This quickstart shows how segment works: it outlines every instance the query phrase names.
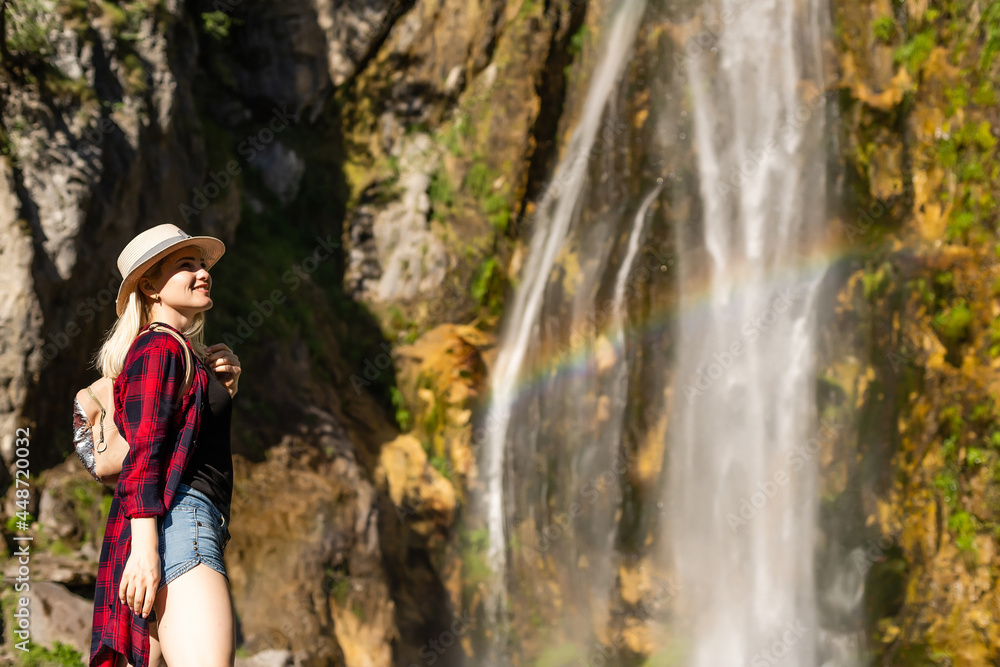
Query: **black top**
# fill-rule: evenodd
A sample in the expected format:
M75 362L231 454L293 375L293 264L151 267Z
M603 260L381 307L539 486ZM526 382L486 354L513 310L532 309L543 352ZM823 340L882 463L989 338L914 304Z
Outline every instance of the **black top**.
M195 450L182 475L181 482L207 495L223 515L228 528L233 487L233 468L230 441L230 429L233 399L212 370L206 368L208 379L208 399L202 411L200 428L196 438Z

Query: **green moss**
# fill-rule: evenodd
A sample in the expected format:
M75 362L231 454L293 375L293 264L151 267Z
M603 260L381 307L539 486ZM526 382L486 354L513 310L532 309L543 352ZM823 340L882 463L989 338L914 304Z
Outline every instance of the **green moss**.
M86 20L89 7L89 0L61 0L58 7L59 14L66 19Z
M479 585L486 583L493 573L484 556L489 546L489 536L487 527L470 530L461 530L459 540L462 557L463 573L462 582L466 591L471 594L478 594Z
M991 81L985 81L979 85L973 95L972 102L979 106L991 107L997 104L996 94Z
M429 464L443 476L450 481L452 481L452 466L448 463L447 459L441 456L433 456L429 458Z
M568 54L574 59L578 57L582 53L583 47L589 34L589 27L585 22L570 38L567 47Z
M958 156L957 143L950 138L939 141L937 147L937 154L939 163L944 167L952 168L958 165Z
M126 28L128 24L128 18L124 9L117 4L113 2L102 0L100 4L101 9L104 19L109 22L112 32L117 33Z
M958 505L958 481L956 473L952 469L947 469L937 474L933 481L934 486L943 494L945 505L954 510Z
M423 414L421 419L424 437L423 444L428 457L442 457L444 453L444 443L441 436L447 421L446 416L447 407L442 396L434 390L432 383L422 378L420 383L421 387L430 390L434 399L429 409Z
M986 174L982 164L978 161L973 159L963 165L960 171L960 177L963 181L970 182L980 182L986 180Z
M431 177L428 192L433 208L438 209L442 207L446 209L450 208L454 205L455 197L455 192L446 172L442 170L438 170L433 173Z
M939 420L946 432L953 436L961 434L964 424L962 416L962 408L958 405L949 405L942 408L939 414Z
M887 44L891 42L895 29L895 20L890 16L882 16L873 20L871 26L874 36L880 41Z
M586 652L581 647L574 643L565 643L558 646L546 648L538 658L534 661L534 667L576 667L576 665L584 664L587 658Z
M954 114L954 109L965 108L969 102L969 91L966 85L960 83L955 87L946 90L946 96L950 104L953 108L948 115Z
M989 349L991 357L997 357L1000 353L1000 318L996 318L991 322L990 329L990 347Z
M39 68L41 75L39 81L40 85L55 99L64 100L81 104L85 102L96 100L96 94L84 77L73 79L64 75L60 70L46 63Z
M474 197L478 199L485 197L490 191L496 176L492 169L487 165L485 161L477 160L470 167L463 181L463 187Z
M953 463L956 459L958 448L958 434L952 435L944 439L942 447L942 454L946 462Z
M485 198L482 204L482 208L487 215L490 222L498 234L503 234L506 230L511 217L511 212L507 197L499 193L494 193Z
M994 2L987 2L981 18L981 24L984 28L985 38L984 43L980 57L980 69L987 72L991 67L996 53L1000 51L1000 3Z
M949 219L946 229L946 239L949 241L963 240L967 238L968 234L973 228L976 222L976 215L970 211L959 209L954 212Z
M391 338L398 338L402 333L406 343L412 343L418 338L420 333L418 323L408 317L398 305L394 304L388 308L387 318L388 320L388 326L392 334Z
M48 39L48 35L55 26L48 13L45 4L37 0L20 0L16 2L9 2L4 4L7 25L6 44L8 50L13 55L24 61L40 61L53 54L54 50Z
M903 667L946 667L954 664L953 657L946 652L935 650L924 644L909 644L899 648L894 653L893 664Z
M913 291L917 293L921 301L926 307L931 308L935 306L936 298L934 291L928 285L927 281L923 278L919 278L909 282L907 286Z
M478 159L470 167L463 181L463 189L476 199L479 206L497 232L501 234L505 232L510 220L511 214L509 198L505 191L495 192L493 185L500 175L495 170L491 169L483 159Z
M984 423L989 423L993 418L993 406L989 403L984 403L986 402L975 405L970 416L970 419L975 422Z
M61 642L55 641L52 649L47 649L29 640L27 653L23 655L21 663L22 667L83 667L85 663L82 654L69 645Z
M933 321L935 327L942 336L945 342L952 345L964 341L968 336L973 319L973 315L965 303L964 299L959 299L955 305L938 314Z
M517 15L517 19L523 19L537 13L538 11L543 9L541 0L522 0L522 3Z
M402 394L397 387L391 387L390 389L392 404L396 411L395 414L397 423L401 431L405 432L409 431L412 426L412 413L407 409L404 398Z
M212 38L218 41L225 41L229 36L232 25L232 20L230 16L223 11L202 12L201 14L202 28L205 33Z
M983 451L974 447L969 447L966 452L966 464L970 467L981 465L983 461Z
M342 578L334 582L330 593L340 607L345 604L351 589L351 585L348 578Z
M894 53L894 61L905 65L912 74L917 74L936 44L936 31L932 28L923 31L914 36L910 41L896 49Z
M956 544L960 551L967 553L975 553L976 549L975 538L979 526L979 522L975 517L964 511L953 513L948 519L948 528L955 534Z
M47 550L51 553L57 555L70 555L74 553L74 550L67 546L61 540L57 539L49 543Z
M453 121L445 125L438 133L438 143L444 146L449 153L455 156L460 157L464 154L463 145L465 137L463 132L463 128L467 128L469 124L464 116L460 116Z
M682 640L677 638L669 647L652 654L643 664L642 667L681 667L687 663L689 657L687 649Z
M471 287L471 295L475 301L483 307L492 315L499 315L502 309L502 297L505 285L501 267L497 259L491 256L486 258L477 270L473 279Z
M884 294L890 283L888 273L888 266L884 264L877 269L862 276L863 291L866 299L873 301Z
M987 121L982 121L974 126L973 139L976 145L984 151L992 149L997 144L997 139L993 134L991 124Z
M140 94L147 91L146 71L145 66L139 57L133 53L128 53L123 58L122 63L125 74L125 84L126 92L133 95Z

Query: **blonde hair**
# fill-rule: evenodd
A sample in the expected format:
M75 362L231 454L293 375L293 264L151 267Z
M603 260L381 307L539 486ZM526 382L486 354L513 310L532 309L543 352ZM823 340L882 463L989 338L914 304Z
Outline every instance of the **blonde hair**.
M138 288L141 281L137 281L134 290L129 293L123 313L110 329L92 362L92 367L96 369L105 377L115 378L121 373L127 354L140 330L151 321L151 309L153 302ZM204 329L205 317L204 312L198 312L189 326L181 332L190 342L196 356L205 361ZM145 271L142 277L156 279L161 276L166 256Z

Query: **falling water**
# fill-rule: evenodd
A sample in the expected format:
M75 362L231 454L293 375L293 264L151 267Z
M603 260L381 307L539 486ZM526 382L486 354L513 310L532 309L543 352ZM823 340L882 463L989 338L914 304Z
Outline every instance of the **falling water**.
M697 192L667 191L666 199L697 198L692 220L676 214L669 223L676 232L678 314L673 334L674 368L647 368L642 404L648 410L658 395L673 396L663 493L665 522L652 536L677 578L671 625L685 639L684 667L847 667L852 664L850 637L830 629L818 610L814 557L817 538L817 442L829 436L818 419L815 395L815 332L819 286L827 269L820 249L826 238L822 33L824 0L705 0L693 24L700 47L661 67L682 69L693 127L693 144L663 144L648 164L684 164L689 150L696 172ZM616 97L646 5L645 0L624 0L607 23L579 122L531 223L533 237L501 337L481 453L481 512L488 535L486 621L493 631L490 664L505 664L505 626L510 610L562 624L562 635L546 626L545 634L581 647L623 610L612 598L618 567L614 550L623 508L619 477L610 474L628 421L627 288L652 205L664 190L663 180L640 197L633 187L647 178L626 179L606 153L598 164L591 151L606 119L622 120ZM568 371L550 353L596 305L598 294L610 295L601 331L592 332ZM846 618L857 612L858 581L844 575L822 596L826 606ZM650 106L663 128L675 123L676 103L668 96ZM560 523L583 490L600 498L579 517ZM523 544L558 523L553 539ZM643 362L666 359L644 350ZM640 498L636 512L655 513ZM715 39L713 49L703 48L707 33ZM523 391L526 376L534 378L531 392Z
M487 434L481 457L485 489L483 495L489 541L486 557L492 571L491 597L487 602L487 615L491 624L502 626L502 616L506 603L506 583L507 553L505 511L505 459L512 403L523 362L537 324L547 281L558 253L562 247L585 185L589 158L610 98L621 74L646 5L645 0L624 0L608 26L602 44L603 51L593 74L579 123L538 209L532 228L534 233L526 265L520 278L523 287L516 291L513 303L506 315L506 326L491 383L491 407L485 426Z
M625 257L617 274L614 287L612 307L611 330L614 336L614 350L625 350L625 306L627 286L644 232L645 221L650 207L663 188L662 178L659 184L645 197L635 216L629 239ZM607 422L611 431L608 441L614 443L620 439L627 398L628 367L625 358L615 362L612 384L607 393L615 403L611 407L611 413Z
M688 667L739 667L745 665L816 667L819 633L813 565L817 526L817 458L811 444L822 438L814 394L815 317L818 285L826 268L811 259L824 235L824 179L821 32L822 0L722 0L705 6L705 16L728 16L717 35L716 48L698 51L686 61L703 213L701 219L678 231L681 307L674 416L669 438L668 539L682 597L682 617L692 624Z

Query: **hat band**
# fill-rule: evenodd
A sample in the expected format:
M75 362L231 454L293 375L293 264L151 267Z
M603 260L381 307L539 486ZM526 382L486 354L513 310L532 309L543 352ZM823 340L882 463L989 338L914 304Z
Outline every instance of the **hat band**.
M175 236L161 242L148 249L140 258L133 262L131 267L123 274L123 278L133 271L134 269L142 264L152 257L164 250L188 238L193 238L189 235L179 238Z

